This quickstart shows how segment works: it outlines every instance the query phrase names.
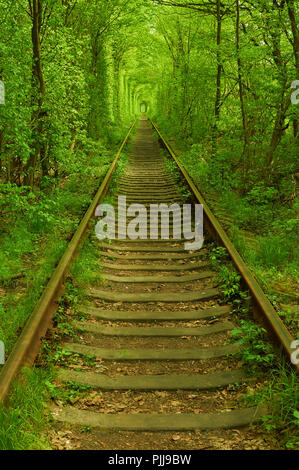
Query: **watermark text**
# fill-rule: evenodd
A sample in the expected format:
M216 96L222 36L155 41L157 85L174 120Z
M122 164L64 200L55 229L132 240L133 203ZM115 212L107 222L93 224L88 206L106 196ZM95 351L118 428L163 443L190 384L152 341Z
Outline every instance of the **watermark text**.
M118 196L117 217L114 206L107 204L100 204L96 210L95 215L102 218L97 224L95 229L97 238L101 240L107 239L132 240L159 240L159 234L161 239L168 240L172 238L174 240L185 240L184 246L186 250L192 251L201 249L203 244L203 206L200 204L193 205L189 204L180 205L175 203L170 205L164 203L156 204L150 204L148 209L144 204L135 203L128 206L126 196Z

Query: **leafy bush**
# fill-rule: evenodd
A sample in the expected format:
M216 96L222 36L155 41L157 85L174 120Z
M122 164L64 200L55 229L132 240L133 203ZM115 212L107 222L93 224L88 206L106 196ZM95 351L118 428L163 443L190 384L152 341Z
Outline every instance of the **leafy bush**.
M275 357L273 347L271 344L265 341L266 337L266 330L251 321L245 320L240 320L240 326L231 332L232 339L237 340L237 343L241 345L242 349L237 354L241 361L252 370L255 370L257 366L269 367L273 365Z
M240 294L240 283L241 277L231 266L227 265L221 265L219 269L218 275L222 283L220 287L225 298L229 300L232 299Z

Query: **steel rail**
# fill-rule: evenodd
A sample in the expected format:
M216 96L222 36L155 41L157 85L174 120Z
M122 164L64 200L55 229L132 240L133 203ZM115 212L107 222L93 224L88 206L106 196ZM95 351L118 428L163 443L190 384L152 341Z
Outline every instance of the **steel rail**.
M203 206L204 216L204 223L211 235L226 248L236 268L241 275L245 288L249 290L252 298L253 308L256 315L264 322L266 327L271 332L279 346L281 346L289 360L294 351L291 347L291 343L296 339L290 333L282 321L257 281L225 232L218 221L209 208L206 202L189 173L185 169L169 144L163 136L155 123L151 121L153 127L157 133L160 141L177 165L180 171L196 199ZM292 365L299 373L299 364L293 364Z
M32 364L39 351L41 343L41 338L45 335L57 306L57 301L61 292L64 279L70 265L85 234L91 219L99 202L106 193L119 158L126 144L135 125L136 120L130 128L91 204L85 214L72 238L52 275L39 300L24 327L14 347L0 373L0 402L6 398L13 380L15 379L18 373L23 366Z

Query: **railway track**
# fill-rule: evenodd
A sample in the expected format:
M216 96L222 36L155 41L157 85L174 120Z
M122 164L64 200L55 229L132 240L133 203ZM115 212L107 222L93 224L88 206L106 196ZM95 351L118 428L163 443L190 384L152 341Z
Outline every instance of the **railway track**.
M99 283L87 289L85 300L79 308L85 319L74 324L79 333L79 340L66 342L61 346L76 356L94 357L96 362L80 371L70 359L69 367L58 369L58 382L73 383L90 387L92 397L98 396L98 400L72 406L60 406L53 409L53 419L62 424L92 428L115 434L117 440L121 432L136 432L155 433L161 439L161 433L201 431L215 431L245 427L259 420L266 411L261 407L242 408L236 399L249 382L244 371L232 356L241 346L230 341L230 331L236 326L230 318L231 306L224 304L209 260L207 247L197 251L185 251L184 240L162 240L160 236L157 240L121 240L99 243ZM149 121L142 119L139 123L126 170L119 180L114 199L117 214L117 196L126 196L126 207L133 203L143 204L147 207L152 203L183 203L182 196L172 175L167 172L160 147ZM39 312L39 324L31 334L31 344L28 335L28 325L0 377L0 398L6 396L11 381L23 363L32 361L38 349L38 341L47 329L65 273L98 202L107 189L116 163L116 159L89 211L80 233L73 240L72 252L68 254L51 281L46 293L30 321L38 324L35 313ZM245 287L251 291L254 309L263 320L279 346L289 353L292 339L252 277L206 206L205 221L208 233L224 245L241 273ZM187 178L190 188L200 203L202 198ZM12 370L11 365L17 356L19 364ZM34 352L29 348L34 344Z

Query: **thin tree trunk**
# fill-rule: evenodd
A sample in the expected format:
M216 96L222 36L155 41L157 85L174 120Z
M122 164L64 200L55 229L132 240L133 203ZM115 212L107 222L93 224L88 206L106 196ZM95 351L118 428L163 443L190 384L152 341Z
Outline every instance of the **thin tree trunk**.
M245 99L243 85L243 81L242 64L240 56L240 9L239 0L236 0L236 48L237 56L238 76L238 80L239 94L241 111L242 117L242 121L244 137L244 149L243 154L246 154L247 149L248 145L248 133L247 118L245 106Z
M216 53L217 61L217 68L216 87L216 91L214 113L214 118L215 120L212 133L212 155L215 156L216 152L218 132L218 125L220 117L221 95L221 75L222 71L221 54L220 48L221 42L221 29L222 25L221 16L221 1L217 0L216 10L217 28L217 32L216 41L217 49Z
M32 124L33 140L33 146L31 154L27 163L26 173L24 180L24 184L31 186L33 186L35 172L39 159L43 160L45 166L44 158L46 158L44 150L46 146L42 143L42 139L44 127L44 121L46 114L43 108L44 97L46 90L42 66L41 51L41 40L40 35L42 19L42 13L43 9L42 4L42 0L29 0L29 2L32 14L32 48L33 52L32 75L32 106L37 106L37 110L33 111L31 120Z
M296 78L299 79L299 33L295 15L295 9L294 0L287 0L288 14L290 20L293 38L293 44L292 42L293 48L296 71ZM298 133L298 120L294 119L293 123L293 127L294 137L296 137Z
M269 148L266 157L266 168L270 168L273 164L274 154L280 142L282 137L285 130L285 123L286 113L288 108L290 104L290 98L285 96L288 85L288 78L286 69L286 65L282 56L280 46L280 33L273 28L271 31L272 40L273 44L273 58L280 76L281 88L280 96L278 100L277 106L277 110Z

